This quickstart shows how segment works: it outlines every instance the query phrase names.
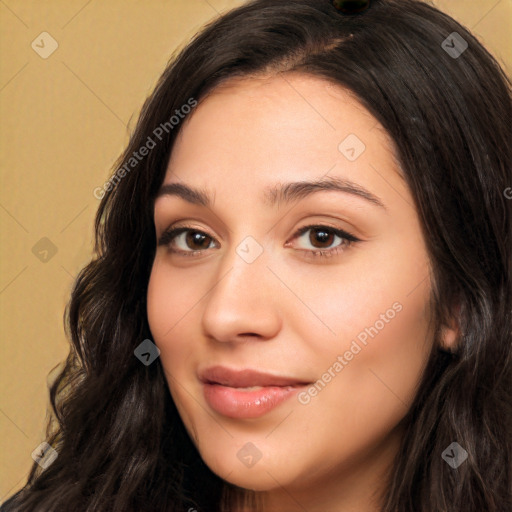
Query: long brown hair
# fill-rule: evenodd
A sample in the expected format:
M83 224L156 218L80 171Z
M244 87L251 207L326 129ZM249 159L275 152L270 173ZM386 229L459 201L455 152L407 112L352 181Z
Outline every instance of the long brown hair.
M512 186L511 84L495 60L465 28L432 6L417 0L374 0L365 12L343 15L327 0L254 0L218 18L193 39L169 64L151 97L146 101L133 135L115 170L121 169L175 111L193 99L199 101L222 81L237 76L294 71L321 77L352 91L390 134L416 206L432 264L434 287L432 294L437 329L455 314L461 332L456 348L449 353L436 343L406 419L407 428L383 501L382 512L509 512L512 508L512 203L505 191ZM163 131L151 151L104 194L97 213L95 258L78 275L66 313L66 325L72 346L65 366L50 390L56 421L48 428L48 442L60 453L58 457L44 472L34 463L27 485L2 507L2 511L71 510L78 511L179 510L220 511L223 494L229 504L239 490L217 477L206 467L186 432L168 391L160 361L145 367L134 356L134 348L151 335L146 316L146 292L156 246L153 203L182 123ZM468 459L455 469L443 460L443 451L455 440L468 452Z

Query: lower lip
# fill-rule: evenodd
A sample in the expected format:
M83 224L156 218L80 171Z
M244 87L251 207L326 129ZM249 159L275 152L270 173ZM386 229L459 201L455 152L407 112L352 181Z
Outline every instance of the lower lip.
M257 418L269 412L303 388L305 386L272 386L250 391L245 391L240 388L229 387L218 384L205 383L204 386L204 396L211 408L220 414L231 418L244 419Z

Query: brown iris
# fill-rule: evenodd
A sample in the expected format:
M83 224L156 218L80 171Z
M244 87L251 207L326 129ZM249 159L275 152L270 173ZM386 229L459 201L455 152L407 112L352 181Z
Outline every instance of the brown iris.
M315 244L325 244L328 242L327 246L329 246L333 243L333 239L336 235L328 230L317 228L315 229L311 229L309 239L312 245L318 248Z
M207 235L197 231L188 231L186 235L186 243L187 247L193 246L194 243L200 246L196 250L206 249L209 247L211 238Z

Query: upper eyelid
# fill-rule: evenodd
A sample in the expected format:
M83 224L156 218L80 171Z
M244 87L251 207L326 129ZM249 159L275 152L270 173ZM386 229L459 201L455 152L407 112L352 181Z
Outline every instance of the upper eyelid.
M358 241L362 241L348 230L339 227L331 226L327 224L319 223L311 223L301 227L297 229L293 235L295 237L304 233L311 229L318 228L327 228L338 234L340 233L345 235L348 237Z

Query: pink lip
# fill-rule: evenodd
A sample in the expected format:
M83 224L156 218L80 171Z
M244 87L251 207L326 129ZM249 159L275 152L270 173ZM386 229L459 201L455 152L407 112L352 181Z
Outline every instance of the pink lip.
M248 369L242 370L231 370L225 367L218 366L207 368L198 375L203 383L204 397L212 409L225 416L233 418L246 419L259 417L269 412L309 383L298 379L279 376ZM260 385L260 389L252 390L240 389Z

